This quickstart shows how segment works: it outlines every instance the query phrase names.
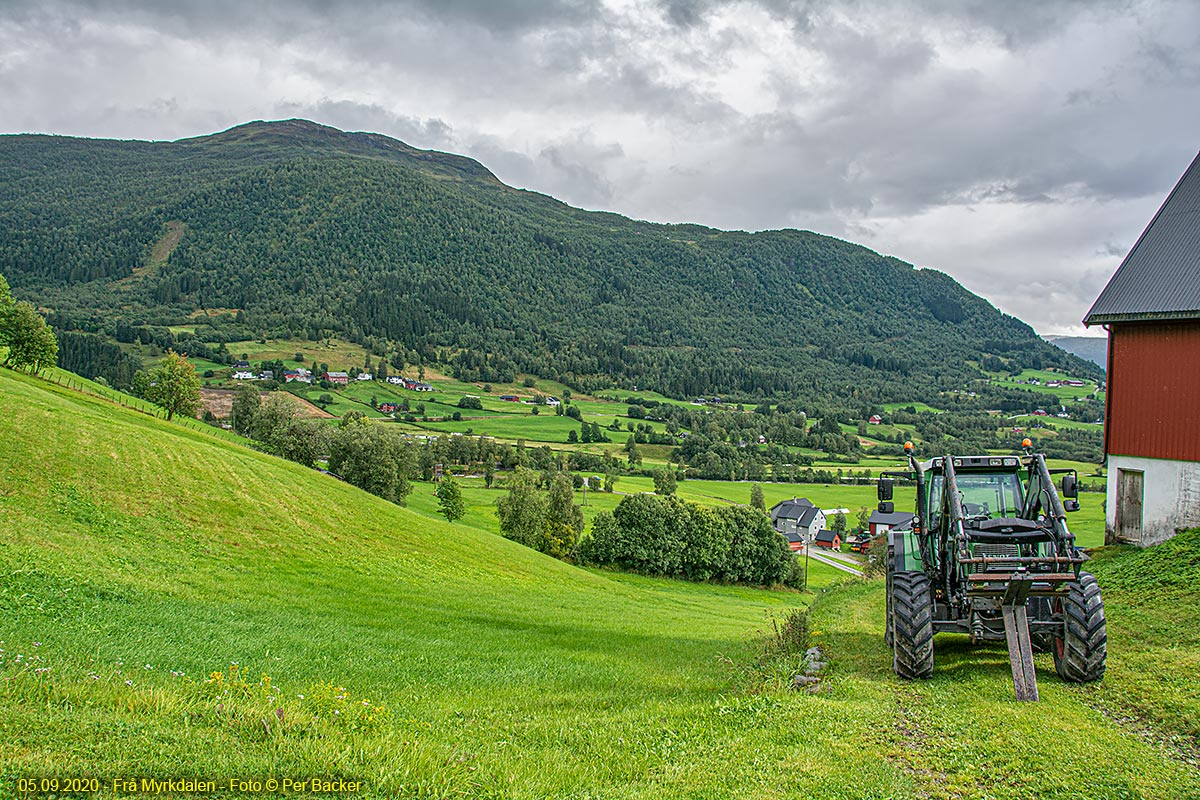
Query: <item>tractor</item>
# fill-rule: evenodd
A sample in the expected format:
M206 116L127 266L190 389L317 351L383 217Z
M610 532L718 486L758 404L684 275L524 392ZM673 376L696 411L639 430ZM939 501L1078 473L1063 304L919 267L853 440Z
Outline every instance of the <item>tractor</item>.
M896 478L916 483L916 512L910 526L889 530L886 553L886 640L893 652L893 669L902 679L929 679L934 669L934 634L952 632L968 635L972 643L1006 640L1017 700L1039 700L1032 651L1051 651L1058 676L1070 682L1098 681L1105 672L1107 637L1103 604L1096 578L1081 568L1089 557L1077 548L1066 522L1066 512L1078 510L1078 481L1074 469L1048 469L1044 455L1033 453L1030 440L1024 440L1024 455L942 456L918 463L911 442L904 445L909 471L881 473L878 484L879 511L894 512L893 487ZM1061 499L1052 475L1061 474Z

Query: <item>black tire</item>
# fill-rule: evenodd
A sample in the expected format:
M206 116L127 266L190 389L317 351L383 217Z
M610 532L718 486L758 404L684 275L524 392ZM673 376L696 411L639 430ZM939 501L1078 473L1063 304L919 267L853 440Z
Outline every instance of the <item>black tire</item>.
M1088 682L1100 680L1104 674L1106 666L1107 632L1103 603L1097 580L1089 573L1081 572L1078 580L1068 583L1069 594L1062 603L1064 622L1063 633L1055 638L1053 650L1056 670L1060 677L1070 682Z
M893 606L892 601L893 583L894 549L889 545L886 550L885 574L886 578L886 588L885 595L886 599L885 616L885 643L890 647L894 645L893 620Z
M902 571L893 573L891 597L892 602L893 646L894 657L893 668L898 676L905 679L926 679L932 676L934 659L932 615L932 596L929 578L925 573L917 571Z

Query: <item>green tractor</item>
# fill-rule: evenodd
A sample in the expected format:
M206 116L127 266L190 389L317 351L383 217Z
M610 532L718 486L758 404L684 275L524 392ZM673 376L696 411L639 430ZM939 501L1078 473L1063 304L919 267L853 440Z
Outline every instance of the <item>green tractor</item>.
M889 531L886 554L886 640L893 650L893 670L903 679L923 679L933 675L935 633L954 632L969 635L972 642L1007 641L1017 700L1038 700L1032 650L1052 651L1058 676L1073 683L1099 680L1105 672L1107 636L1103 604L1096 578L1080 568L1089 558L1076 547L1064 513L1079 509L1076 471L1048 469L1044 456L1031 453L1029 440L1024 440L1025 456L945 456L918 463L911 442L904 445L910 471L883 473L877 486L881 512L893 512L892 494L895 477L916 482L916 513L910 526ZM1052 477L1062 473L1062 500Z

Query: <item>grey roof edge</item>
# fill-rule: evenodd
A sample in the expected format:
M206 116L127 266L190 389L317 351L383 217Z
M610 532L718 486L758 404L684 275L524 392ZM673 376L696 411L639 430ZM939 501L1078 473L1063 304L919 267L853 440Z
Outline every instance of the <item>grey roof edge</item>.
M1134 245L1129 251L1094 302L1082 321L1086 327L1111 321L1121 321L1116 319L1116 315L1098 315L1093 315L1093 312L1103 299L1113 281L1130 260L1176 195L1184 185L1190 174L1200 163L1200 150L1182 174L1147 226L1143 230ZM1149 319L1144 315L1129 315L1130 321L1138 319Z
M1188 311L1157 312L1114 314L1105 314L1089 315L1084 321L1085 326L1102 325L1113 323L1195 320L1200 314L1200 309L1195 309Z

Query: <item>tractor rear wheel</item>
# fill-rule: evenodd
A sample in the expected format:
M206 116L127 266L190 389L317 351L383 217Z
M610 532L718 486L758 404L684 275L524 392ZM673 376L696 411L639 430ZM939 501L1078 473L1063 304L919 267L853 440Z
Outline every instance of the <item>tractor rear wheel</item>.
M1105 614L1099 586L1094 576L1089 573L1081 572L1078 580L1068 583L1069 594L1062 603L1064 624L1062 633L1055 637L1053 651L1056 670L1060 677L1070 682L1089 682L1101 679L1105 673L1107 641Z
M899 571L892 574L890 597L894 658L893 669L898 676L905 679L923 679L931 677L933 669L933 607L931 587L928 575L919 571Z

